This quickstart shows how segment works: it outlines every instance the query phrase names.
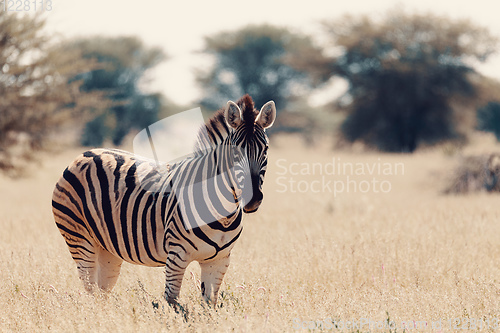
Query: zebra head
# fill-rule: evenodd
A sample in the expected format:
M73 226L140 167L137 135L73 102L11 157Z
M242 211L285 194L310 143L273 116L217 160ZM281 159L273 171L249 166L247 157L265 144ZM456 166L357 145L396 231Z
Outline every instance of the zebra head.
M253 213L258 209L263 199L262 187L267 166L267 153L269 141L267 136L265 130L273 125L276 117L276 110L274 101L267 102L260 111L254 110L254 104L250 96L246 95L236 103L232 101L228 101L224 113L225 120L230 129L228 138L232 147L235 169L236 190L242 204L244 213Z

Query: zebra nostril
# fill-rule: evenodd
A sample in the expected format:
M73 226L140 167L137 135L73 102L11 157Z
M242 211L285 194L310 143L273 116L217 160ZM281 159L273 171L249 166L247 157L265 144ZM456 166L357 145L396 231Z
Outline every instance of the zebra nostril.
M253 199L252 197L252 201L258 202L260 204L262 202L263 198L263 193L261 191L257 191L259 192L255 193Z
M257 210L262 202L263 200L263 196L262 192L258 191L257 193L254 193L254 195L250 201L249 203L244 206L244 211L247 213L251 213L257 211Z

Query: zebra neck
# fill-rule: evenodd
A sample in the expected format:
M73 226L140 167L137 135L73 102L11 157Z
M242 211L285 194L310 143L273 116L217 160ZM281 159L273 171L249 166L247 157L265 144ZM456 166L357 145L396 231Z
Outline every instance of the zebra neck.
M179 209L186 228L194 229L203 225L212 225L219 224L228 229L233 223L241 219L241 214L240 201L233 184L234 175L229 162L226 148L222 147L217 148L195 156L186 160L175 167L172 171L173 192L179 205Z

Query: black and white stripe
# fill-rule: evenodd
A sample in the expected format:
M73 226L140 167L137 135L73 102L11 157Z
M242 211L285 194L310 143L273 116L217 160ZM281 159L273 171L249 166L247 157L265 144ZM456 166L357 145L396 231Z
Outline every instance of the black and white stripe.
M199 261L202 270L201 289L206 300L216 301L219 287L228 266L230 252L242 231L242 214L256 211L263 199L262 186L267 165L268 140L264 130L274 123L276 111L273 101L265 104L260 111L255 110L252 99L247 95L235 103L230 101L224 110L218 111L200 131L194 153L183 160L172 165L160 165L152 161L124 151L111 149L95 149L83 153L68 166L54 189L52 205L55 221L66 242L87 290L91 291L97 286L104 290L111 290L116 282L123 261L154 267L166 265L166 281L165 296L170 302L174 302L179 293L184 272L190 262Z

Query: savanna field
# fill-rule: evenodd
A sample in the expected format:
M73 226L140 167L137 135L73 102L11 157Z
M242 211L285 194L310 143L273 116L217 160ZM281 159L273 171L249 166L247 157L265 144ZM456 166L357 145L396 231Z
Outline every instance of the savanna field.
M298 137L272 137L262 206L256 214L245 216L243 233L232 252L230 266L222 285L216 310L203 304L199 287L200 270L196 262L190 266L185 276L179 301L185 310L177 313L162 299L164 280L164 269L143 267L124 263L116 286L110 295L90 296L85 292L65 243L54 223L51 211L51 196L54 184L67 164L83 150L76 148L44 155L29 168L29 176L18 179L0 177L0 331L111 332L219 332L372 331L408 331L431 332L500 331L500 195L479 193L456 196L442 194L453 170L462 155L486 153L499 150L492 136L479 135L460 152L444 147L418 150L415 154L388 154L331 149L331 144L305 145ZM325 167L333 162L354 170L334 174Z

